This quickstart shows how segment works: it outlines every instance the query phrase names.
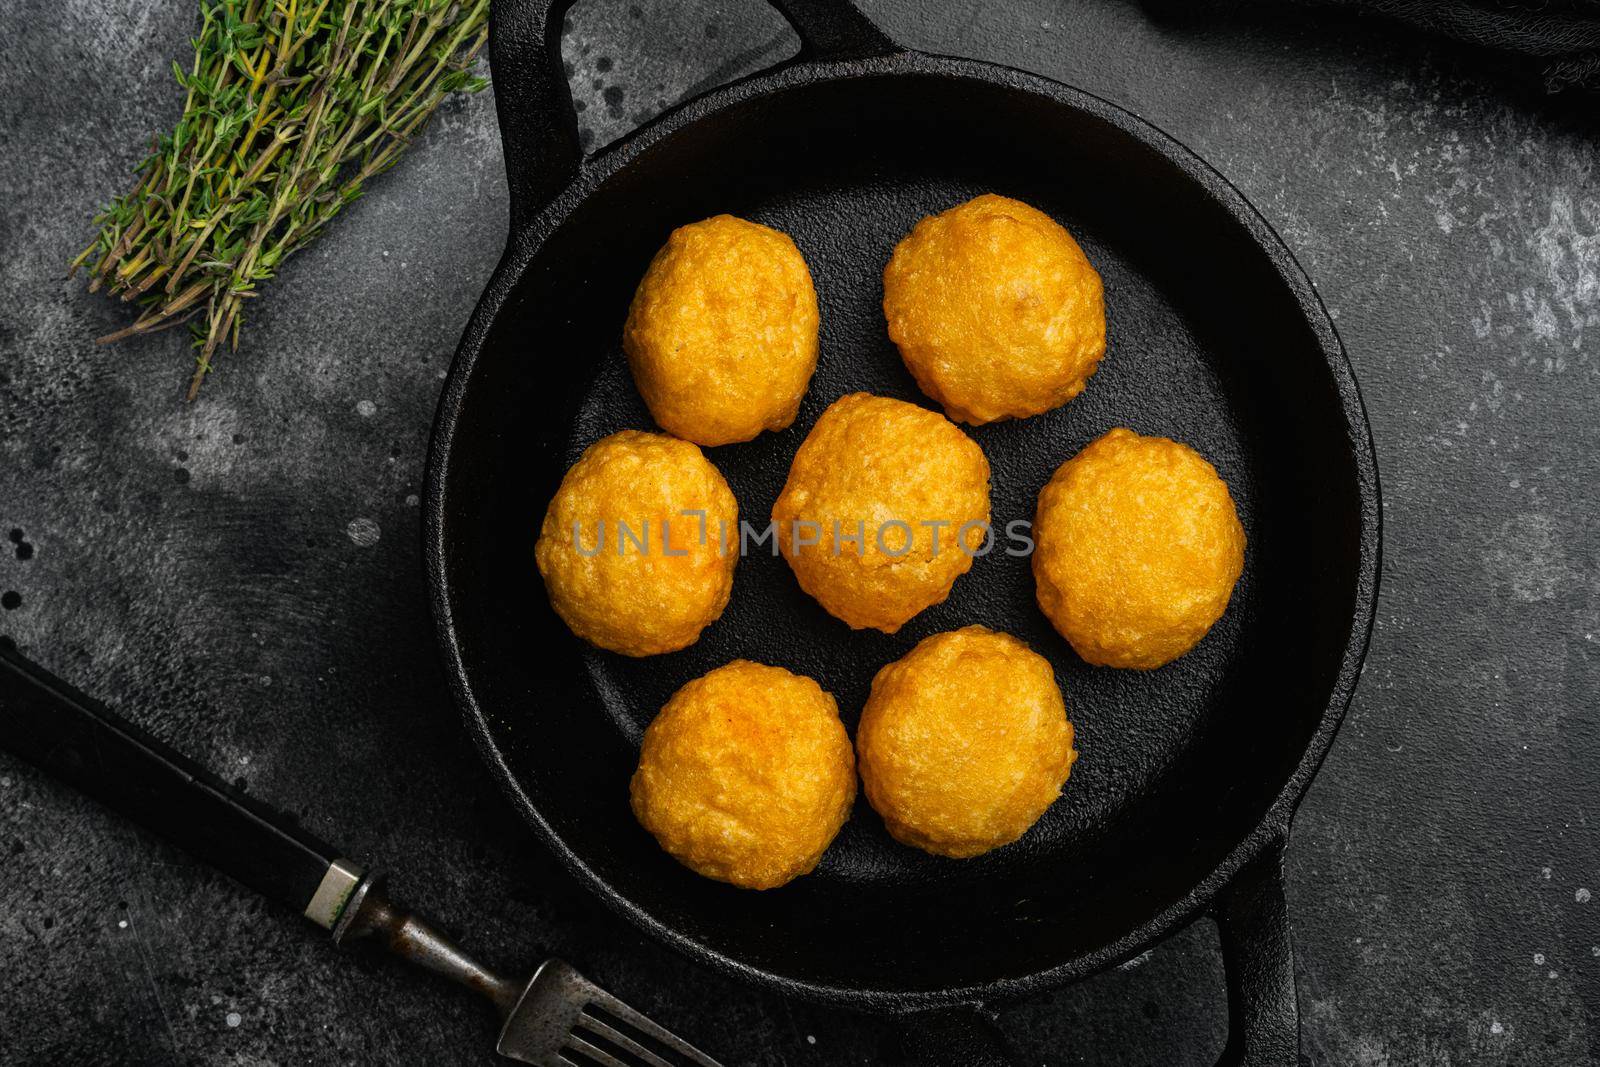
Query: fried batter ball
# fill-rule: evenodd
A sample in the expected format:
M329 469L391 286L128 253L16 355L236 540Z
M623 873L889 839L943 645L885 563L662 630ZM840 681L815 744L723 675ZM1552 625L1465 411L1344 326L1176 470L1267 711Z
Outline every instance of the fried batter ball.
M576 635L604 649L636 657L674 651L692 644L706 625L718 618L729 600L737 554L737 504L724 478L694 444L664 435L628 430L609 435L590 446L565 476L545 515L534 555L554 609Z
M871 627L891 634L921 610L945 600L955 581L992 542L989 532L989 465L978 445L940 414L897 400L857 392L838 399L821 415L795 456L785 485L772 510L779 543L802 588L832 614L856 629Z
M682 686L645 731L639 765L631 783L631 804L638 820L674 858L701 875L746 888L772 889L814 869L849 814L856 788L853 752L834 699L812 679L775 667L738 659Z
M624 329L623 345L638 388L658 425L676 436L707 446L751 440L763 430L780 430L792 424L817 362L819 313L815 289L805 261L789 235L727 214L676 228L650 264L635 293Z
M1227 487L1210 463L1185 444L1117 428L1100 437L1060 467L1040 494L1033 533L1037 545L1032 560L1038 601L1045 614L1084 660L1095 665L1148 669L1165 665L1193 648L1223 613L1243 567L1246 538Z
M937 855L970 858L1019 839L1058 797L1077 756L1063 698L1049 662L1015 637L975 625L925 638L903 658L882 668L875 678L856 733L859 765L868 800L896 839Z
M884 307L889 334L923 392L943 405L951 419L974 424L1035 415L1062 405L1080 393L1105 352L1106 327L1101 279L1069 232L1043 212L1016 200L988 193L920 222L897 246L884 273Z

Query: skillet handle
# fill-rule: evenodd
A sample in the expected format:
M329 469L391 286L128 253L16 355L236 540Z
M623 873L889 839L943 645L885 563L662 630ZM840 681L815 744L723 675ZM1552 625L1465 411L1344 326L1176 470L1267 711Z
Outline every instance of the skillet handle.
M491 0L490 60L498 123L501 133L510 197L511 223L513 234L575 176L583 157L576 115L561 55L562 19L575 0Z
M584 155L561 52L562 24L575 0L492 0L490 56L498 122L504 148L514 234L576 176ZM802 41L796 61L832 61L889 55L903 50L847 0L766 0L790 23Z
M1213 913L1219 928L1229 1000L1229 1036L1218 1067L1296 1067L1298 1060L1299 1020L1293 961L1282 875L1285 838L1279 835L1241 869L1216 902ZM897 1063L906 1067L1012 1067L1023 1062L1008 1046L991 1011L980 1004L901 1018Z
M1215 904L1214 915L1219 929L1229 1001L1229 1036L1218 1067L1294 1067L1298 1063L1299 1017L1293 954L1283 883L1284 837L1278 837L1241 869Z
M827 61L866 58L893 54L903 50L855 6L854 0L767 0L795 30L803 43L797 59L801 61Z

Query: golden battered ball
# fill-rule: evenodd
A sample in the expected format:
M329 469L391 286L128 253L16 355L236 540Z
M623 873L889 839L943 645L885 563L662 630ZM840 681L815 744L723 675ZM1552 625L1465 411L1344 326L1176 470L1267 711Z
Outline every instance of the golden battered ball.
M689 683L675 693L645 732L639 765L631 784L632 807L639 821L673 857L701 875L747 888L772 889L814 869L849 814L856 788L853 752L833 698L812 680L777 667L738 659Z
M857 730L858 759L867 797L896 839L935 854L959 858L972 857L1019 839L1058 797L1074 761L1073 732L1050 663L1014 637L976 625L926 638L904 657L878 671Z
M899 243L884 273L884 307L889 334L923 392L943 405L950 418L973 424L1035 415L1060 406L1080 393L1104 354L1106 329L1101 279L1071 235L1048 215L1020 201L988 193L921 222Z
M671 434L708 446L751 440L763 430L780 430L792 424L817 362L819 311L811 276L798 248L786 234L730 215L721 215L676 229L652 261L635 294L624 329L623 344L636 384L657 423Z
M1246 538L1227 487L1210 463L1185 444L1117 428L1097 439L1058 469L1039 497L1033 535L1037 545L1032 560L1040 607L1083 659L1091 664L1145 669L1163 666L1193 648L1223 613L1242 570Z
M567 473L545 514L535 553L553 608L575 634L602 648L634 657L679 650L695 642L703 628L719 617L729 599L737 554L737 502L722 476L694 444L663 435L629 430L610 435L590 446Z
M985 543L989 517L988 464L979 446L940 414L897 400L858 393L840 398L823 413L796 454L772 514L781 548L803 589L832 614L856 629L873 627L890 634L923 609L943 601Z

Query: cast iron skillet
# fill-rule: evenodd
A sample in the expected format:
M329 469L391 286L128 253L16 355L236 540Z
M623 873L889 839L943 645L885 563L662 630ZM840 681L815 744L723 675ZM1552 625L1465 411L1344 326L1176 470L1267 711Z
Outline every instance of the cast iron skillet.
M1292 1063L1298 1038L1293 973L1281 884L1281 852L1294 808L1331 743L1360 671L1376 594L1380 535L1376 459L1355 381L1326 312L1281 240L1222 177L1160 131L1094 96L1019 70L900 49L844 0L773 0L804 42L795 60L696 98L592 156L583 156L558 48L565 0L497 0L492 59L513 207L509 245L465 332L438 412L429 465L425 548L439 633L466 721L492 771L535 831L577 877L640 927L696 959L779 991L851 1008L911 1015L912 1054L929 1063L1006 1063L981 1021L987 1005L1052 988L1134 955L1203 911L1219 918L1233 1015L1225 1062ZM1057 465L1115 424L1185 440L1211 459L1231 486L1249 537L1246 568L1226 616L1193 653L1153 673L1091 669L1076 658L1036 608L1028 560L994 551L957 582L952 596L893 635L851 631L802 594L783 561L758 552L740 562L729 609L690 650L637 661L594 650L574 639L550 610L531 558L539 518L563 473L584 447L615 429L652 426L619 353L620 325L643 267L674 226L727 211L791 233L812 268L822 304L821 363L794 428L708 453L734 487L744 517L764 523L797 445L826 404L857 389L925 403L887 338L880 308L882 265L916 220L985 190L1017 196L1057 216L1076 234L1106 281L1110 352L1083 395L1049 415L972 430L992 464L995 524L1031 517L1036 495ZM976 621L1019 635L1055 663L1082 752L1062 799L1020 843L972 861L944 861L896 844L863 802L816 873L776 892L744 892L696 877L666 856L630 816L627 786L642 729L678 685L737 656L781 665L819 679L853 726L874 672L925 636Z

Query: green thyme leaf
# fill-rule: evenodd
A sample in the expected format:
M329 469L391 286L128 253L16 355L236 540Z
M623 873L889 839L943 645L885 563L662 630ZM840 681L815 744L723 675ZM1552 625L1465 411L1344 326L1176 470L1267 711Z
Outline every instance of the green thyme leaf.
M97 214L98 235L70 266L88 270L90 286L138 302L142 312L131 326L100 339L109 342L189 322L199 352L188 395L193 400L222 346L236 348L244 305L292 254L309 243L343 208L363 195L365 182L393 165L447 94L480 91L488 82L469 70L486 40L489 0L200 0L200 24L190 70L173 63L173 77L186 96L183 111L172 131L155 139L149 154L135 169L139 182Z

